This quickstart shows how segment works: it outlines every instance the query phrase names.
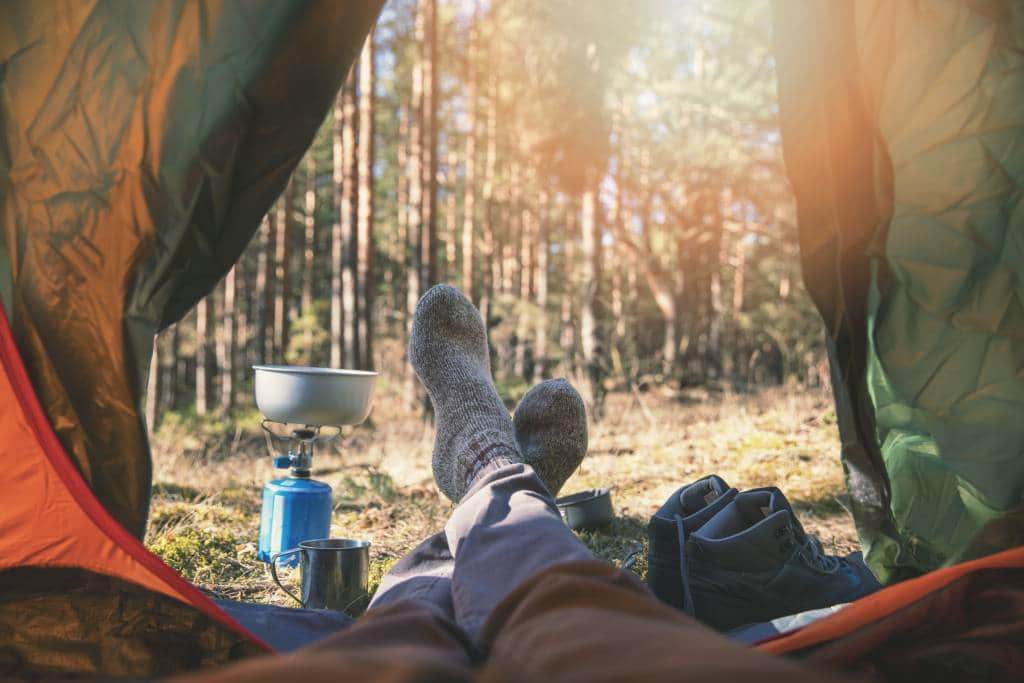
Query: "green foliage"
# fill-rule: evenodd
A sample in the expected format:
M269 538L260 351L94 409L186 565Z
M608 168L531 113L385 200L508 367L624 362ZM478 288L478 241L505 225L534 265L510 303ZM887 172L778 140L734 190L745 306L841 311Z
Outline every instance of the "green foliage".
M227 582L249 577L253 574L253 568L244 564L237 559L239 540L229 532L222 529L207 530L192 526L184 526L162 535L150 545L150 549L187 580L198 583Z
M152 497L175 501L193 502L197 500L201 497L200 491L194 487L175 483L155 483L152 488Z
M371 599L376 592L382 580L385 576L397 562L398 558L388 557L377 559L371 559L368 578L368 593Z
M287 361L292 364L301 365L314 365L323 363L324 350L329 346L329 332L324 326L317 309L323 307L321 301L321 305L305 311L292 322L290 329L289 346L286 356Z

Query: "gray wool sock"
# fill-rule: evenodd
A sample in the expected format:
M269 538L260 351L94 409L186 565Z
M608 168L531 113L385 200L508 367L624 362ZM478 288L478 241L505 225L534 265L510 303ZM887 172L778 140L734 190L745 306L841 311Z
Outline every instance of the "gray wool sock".
M515 435L526 464L531 465L552 496L556 496L565 482L579 466L586 452L588 444L587 419L584 402L573 386L566 379L551 379L534 386L522 399L514 414Z
M417 305L408 350L410 362L429 394L435 410L436 433L432 464L435 479L440 491L457 503L479 475L497 466L523 461L516 443L512 421L492 382L485 327L478 312L460 291L448 285L437 285L424 294Z

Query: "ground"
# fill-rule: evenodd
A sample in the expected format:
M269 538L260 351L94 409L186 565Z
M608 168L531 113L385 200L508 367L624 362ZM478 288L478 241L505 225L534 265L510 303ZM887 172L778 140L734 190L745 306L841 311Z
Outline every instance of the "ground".
M652 390L642 393L611 393L604 420L590 424L590 450L580 469L567 483L562 494L593 487L611 487L616 518L607 530L580 534L582 539L597 555L617 564L645 544L645 527L650 516L678 486L714 472L739 489L773 484L784 490L808 532L816 534L829 552L846 553L858 546L843 487L835 419L830 397L819 389L775 388L751 393ZM261 487L276 475L254 411L228 420L196 420L170 414L154 438L154 490L147 544L185 577L217 596L288 605L290 600L273 585L265 565L256 559ZM369 424L345 432L335 445L322 450L315 463L314 476L334 487L333 536L371 540L371 591L389 566L424 537L442 528L452 506L434 487L429 469L434 429L402 406L399 387L380 382ZM643 576L645 569L642 551L632 569Z

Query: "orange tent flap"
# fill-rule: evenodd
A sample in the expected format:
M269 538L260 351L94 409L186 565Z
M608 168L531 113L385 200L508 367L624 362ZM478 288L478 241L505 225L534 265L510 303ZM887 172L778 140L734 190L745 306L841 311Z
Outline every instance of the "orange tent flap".
M898 583L857 601L836 613L795 631L772 638L757 645L758 649L771 653L779 654L797 651L832 641L885 618L972 573L986 569L1024 568L1024 545L1003 552L937 570L917 578Z
M172 597L192 606L265 649L270 649L216 606L213 602L148 550L104 509L86 484L57 439L37 399L13 340L5 311L0 306L0 396L4 406L0 413L0 462L4 462L5 498L0 510L0 570L21 566L78 567L119 578Z

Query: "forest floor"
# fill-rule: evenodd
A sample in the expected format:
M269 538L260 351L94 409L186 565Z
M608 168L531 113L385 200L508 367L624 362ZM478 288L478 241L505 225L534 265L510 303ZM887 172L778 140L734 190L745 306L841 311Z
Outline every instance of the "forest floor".
M633 551L644 548L646 521L675 488L707 474L717 473L739 489L774 484L785 492L807 530L819 537L828 552L845 554L858 546L842 479L835 418L830 397L819 389L777 388L748 393L653 390L638 394L612 393L607 400L606 418L590 425L590 448L584 463L563 489L562 495L589 488L611 486L616 518L606 530L579 534L596 555L618 564ZM154 489L147 544L185 577L216 596L287 605L290 600L274 586L265 565L256 559L261 489L275 475L255 410L229 421L201 420L169 414L153 439ZM400 388L381 379L369 422L348 432L317 456L313 475L335 489L331 536L371 540L371 591L390 566L424 537L441 529L452 507L432 483L430 464L434 428L400 406ZM642 552L633 570L642 576L646 569Z

